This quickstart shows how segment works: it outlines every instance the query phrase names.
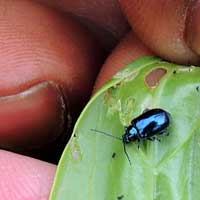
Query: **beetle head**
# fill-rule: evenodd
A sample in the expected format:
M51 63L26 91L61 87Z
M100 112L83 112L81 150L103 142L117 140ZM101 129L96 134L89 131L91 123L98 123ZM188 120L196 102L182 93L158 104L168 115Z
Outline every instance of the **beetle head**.
M131 143L129 142L134 141L138 140L138 133L137 129L133 126L128 126L130 127L127 127L124 135L123 136L123 142L126 143Z

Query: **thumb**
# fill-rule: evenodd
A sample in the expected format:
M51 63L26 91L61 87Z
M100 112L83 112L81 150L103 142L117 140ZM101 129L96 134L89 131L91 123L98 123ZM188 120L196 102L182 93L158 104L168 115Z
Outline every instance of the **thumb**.
M120 2L127 17L133 29L144 43L150 48L158 55L168 60L184 64L197 64L200 60L197 54L200 40L198 40L200 30L197 22L200 15L198 13L200 6L197 7L195 4L199 4L198 1L172 1L174 0L164 1L165 0L158 1L154 0L150 1L144 0L140 1L134 0L121 0Z
M55 173L56 168L54 165L41 161L31 158L12 153L0 150L0 155L0 195L1 199L8 200L48 200L49 195Z

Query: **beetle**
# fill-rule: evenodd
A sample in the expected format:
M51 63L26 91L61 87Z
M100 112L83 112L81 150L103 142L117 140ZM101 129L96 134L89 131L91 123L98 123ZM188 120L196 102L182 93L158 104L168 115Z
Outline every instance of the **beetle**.
M122 138L120 138L104 132L103 131L99 131L95 129L91 129L91 130L114 138L120 140L122 140L124 148L124 151L128 159L130 164L131 164L125 145L132 142L138 141L138 143L142 140L149 140L153 141L156 139L158 140L157 136L164 134L169 126L170 125L171 117L170 113L160 108L153 108L155 109L146 110L140 115L132 120L130 125L126 127L125 128L125 132L122 136Z
M154 136L159 135L161 135L166 132L166 130L170 123L170 114L164 110L162 109L157 108L155 109L148 110L139 116L135 118L131 121L131 126L130 124L127 128L126 126L125 134L122 137L123 143L128 143L136 141L140 142L140 140L148 139L149 140L154 140L157 138Z
M170 123L171 117L169 113L164 110L159 108L155 108L155 109L148 110L144 112L139 116L133 119L128 127L126 127L125 133L122 137L122 139L124 147L124 151L128 159L130 164L132 164L131 163L130 159L126 150L125 144L136 141L140 142L140 140L149 140L154 141L155 139L160 140L156 137L165 133ZM139 149L139 144L138 147Z

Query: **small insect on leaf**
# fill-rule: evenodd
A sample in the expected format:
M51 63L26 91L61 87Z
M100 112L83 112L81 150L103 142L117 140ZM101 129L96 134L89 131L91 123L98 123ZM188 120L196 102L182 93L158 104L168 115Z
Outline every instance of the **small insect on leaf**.
M112 158L115 158L116 157L116 153L115 152L112 154Z
M121 195L117 197L117 200L122 200L124 197L124 195Z

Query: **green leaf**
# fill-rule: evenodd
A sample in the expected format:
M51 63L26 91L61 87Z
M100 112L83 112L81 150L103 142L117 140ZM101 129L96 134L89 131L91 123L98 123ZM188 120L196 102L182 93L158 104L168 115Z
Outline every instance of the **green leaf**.
M199 199L200 189L200 69L194 66L188 67L180 66L162 61L153 57L145 57L131 64L125 69L119 73L92 98L81 114L75 126L73 134L63 154L59 164L55 181L51 196L51 200L116 200L120 199L127 200L188 200L186 199L194 200ZM163 136L161 142L155 141L145 141L141 144L139 150L137 142L128 144L126 148L131 160L132 164L131 167L124 153L122 142L113 138L91 131L91 129L96 129L120 137L124 134L124 127L130 124L131 120L141 114L147 108L160 108L164 109L170 113L172 117L171 124L169 128L169 136ZM162 74L160 79L148 81L156 70Z

